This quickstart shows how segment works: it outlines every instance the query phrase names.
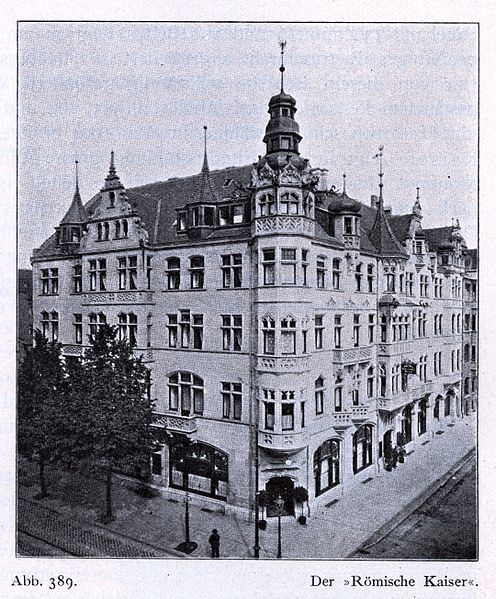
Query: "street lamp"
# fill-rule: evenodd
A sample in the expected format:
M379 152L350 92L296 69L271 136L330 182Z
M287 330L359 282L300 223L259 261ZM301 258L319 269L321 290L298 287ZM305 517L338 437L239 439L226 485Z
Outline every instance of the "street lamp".
M282 556L281 537L281 517L283 513L284 509L284 501L280 494L275 500L275 504L277 512L278 520L278 548L277 557L279 560Z
M259 492L256 492L255 497L255 543L253 547L254 553L254 558L259 559L260 548L259 541Z

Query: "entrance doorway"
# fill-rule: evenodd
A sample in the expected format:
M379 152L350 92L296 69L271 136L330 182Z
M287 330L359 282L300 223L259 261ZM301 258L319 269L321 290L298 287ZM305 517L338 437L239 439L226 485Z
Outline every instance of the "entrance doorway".
M393 431L389 430L384 433L383 440L384 456L387 460L391 457L392 453L392 435Z
M266 484L266 491L268 496L269 504L267 508L267 517L274 517L278 515L275 505L275 499L280 495L284 502L284 510L282 515L290 515L294 516L294 502L293 497L294 481L289 477L284 476L280 477L272 477Z
M402 435L401 442L398 438L398 445L405 445L412 440L412 406L408 404L404 409L402 413L401 436Z

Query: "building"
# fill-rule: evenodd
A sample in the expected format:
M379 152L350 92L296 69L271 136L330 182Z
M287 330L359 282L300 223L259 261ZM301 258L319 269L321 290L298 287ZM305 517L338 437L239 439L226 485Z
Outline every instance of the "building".
M314 167L299 153L300 136L294 97L284 92L281 80L281 91L269 100L269 119L263 140L267 151L253 164L210 172L206 152L200 174L126 189L117 174L112 152L109 172L100 191L83 206L77 182L73 201L54 234L33 254L35 323L49 339L61 341L65 356L82 356L90 335L104 323L117 324L121 336L128 339L145 358L151 374L159 426L166 428L170 441L151 460L154 479L172 497L190 491L195 500L216 509L251 509L257 490L266 489L272 497L282 494L287 514L294 511L290 490L299 485L308 489L310 506L328 503L375 473L385 476L396 445L408 452L471 414L477 403L475 336L477 280L474 250L467 250L458 223L442 228L424 229L418 188L410 214L395 215L383 202L382 147L378 154L380 169L378 193L366 204L348 196L345 175L339 191L328 183L328 170ZM468 343L470 362L463 358Z
M32 304L33 296L32 273L31 269L19 269L17 281L18 290L17 313L17 360L19 364L24 357L27 348L33 345L33 317Z

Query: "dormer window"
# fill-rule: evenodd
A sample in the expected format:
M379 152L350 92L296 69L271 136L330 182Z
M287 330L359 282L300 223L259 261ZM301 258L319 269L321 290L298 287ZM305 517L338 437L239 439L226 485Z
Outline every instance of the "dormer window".
M181 213L178 215L177 226L178 231L185 231L187 222L186 213Z
M200 207L196 207L192 209L192 227L196 227L200 225Z
M414 253L418 254L422 254L423 252L423 242L421 241L415 241L414 249Z
M215 215L215 211L214 207L208 206L203 207L204 213L204 224L208 226L212 226L215 224L214 217Z
M344 233L347 235L352 235L353 233L353 219L350 217L345 217L344 220Z
M109 192L110 206L110 208L115 208L115 193L113 192Z
M244 206L242 205L237 205L233 206L233 224L240 224L243 222L244 218Z

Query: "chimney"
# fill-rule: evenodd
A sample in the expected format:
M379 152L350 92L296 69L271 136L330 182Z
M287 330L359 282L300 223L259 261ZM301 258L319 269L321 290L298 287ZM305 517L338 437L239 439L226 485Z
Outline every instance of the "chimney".
M373 194L371 196L371 207L375 209L379 208L378 207L378 196Z

